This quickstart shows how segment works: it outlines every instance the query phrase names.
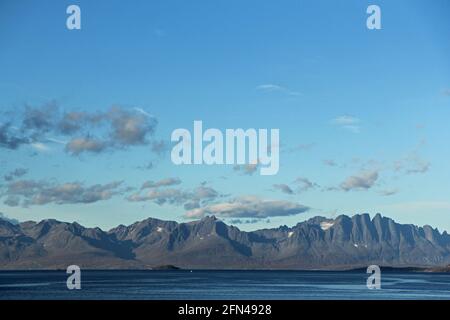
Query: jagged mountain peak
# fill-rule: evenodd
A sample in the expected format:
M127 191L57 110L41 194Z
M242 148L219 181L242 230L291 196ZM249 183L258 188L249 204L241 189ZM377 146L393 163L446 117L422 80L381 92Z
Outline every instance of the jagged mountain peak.
M120 225L106 232L98 228L86 228L76 222L70 223L49 219L37 223L29 221L14 225L0 221L0 268L14 268L38 265L44 268L59 267L69 262L91 267L146 267L154 265L170 264L190 268L284 268L297 269L338 268L376 264L395 266L438 266L450 262L450 237L447 232L439 233L438 229L427 225L422 227L399 223L378 213L371 219L367 212L353 216L341 215L332 219L318 216L299 223L292 227L285 226L246 232L227 224L214 216L207 216L199 220L181 223L152 218L136 222L128 226Z

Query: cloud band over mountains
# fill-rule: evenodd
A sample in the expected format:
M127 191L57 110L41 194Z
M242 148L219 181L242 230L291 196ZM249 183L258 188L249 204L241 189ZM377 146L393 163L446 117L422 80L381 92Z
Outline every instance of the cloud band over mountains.
M201 218L207 215L215 215L222 218L253 218L260 219L277 216L289 216L303 213L309 210L311 208L294 202L278 200L266 200L253 196L241 196L225 202L208 205L204 207L188 210L185 214L185 218L192 218L196 219Z
M46 181L24 180L19 180L8 183L1 196L5 197L4 204L12 207L20 205L26 207L33 205L58 204L77 204L82 203L86 204L109 199L113 196L124 192L119 188L123 182L116 181L105 184L98 184L87 186L83 183L79 182L72 182L60 184L56 182Z

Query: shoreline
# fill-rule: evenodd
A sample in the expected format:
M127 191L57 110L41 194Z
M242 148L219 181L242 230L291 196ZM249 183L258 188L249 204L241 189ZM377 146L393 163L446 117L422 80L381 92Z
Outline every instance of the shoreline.
M367 267L358 267L346 269L265 269L213 269L203 268L197 269L183 268L172 266L167 268L163 266L164 267L146 268L83 268L82 271L97 272L162 272L160 271L168 272L209 272L278 272L306 272L329 273L333 272L344 273L361 272L366 273ZM450 266L442 267L400 267L380 266L381 272L396 273L450 273ZM50 269L52 268L38 269L0 269L0 273L17 272L66 272L65 269L58 268Z

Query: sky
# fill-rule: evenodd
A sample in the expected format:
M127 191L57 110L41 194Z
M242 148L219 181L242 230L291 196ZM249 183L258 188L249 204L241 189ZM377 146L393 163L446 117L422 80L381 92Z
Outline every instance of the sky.
M159 1L50 1L0 0L0 211L4 217L21 221L52 218L107 229L151 217L182 222L212 214L244 230L291 225L317 215L333 218L341 214L380 213L402 223L428 224L450 232L450 126L450 4L447 0L421 1L362 1ZM261 176L256 165L175 165L171 160L171 133L179 127L192 131L194 120L202 120L204 128L231 129L280 129L280 167L277 175ZM77 4L81 10L81 30L70 30L66 28L67 6ZM381 30L369 30L366 26L367 8L372 3L381 8Z

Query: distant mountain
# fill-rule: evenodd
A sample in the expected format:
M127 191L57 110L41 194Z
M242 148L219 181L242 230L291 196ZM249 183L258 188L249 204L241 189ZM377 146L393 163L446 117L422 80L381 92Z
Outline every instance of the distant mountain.
M73 263L83 268L151 268L164 265L171 265L183 268L228 269L344 269L362 267L372 264L396 267L441 267L450 263L450 235L428 226L421 227L399 224L378 214L372 220L367 213L350 217L342 215L334 219L316 217L300 223L293 227L282 226L278 228L244 232L213 217L207 217L199 221L180 223L150 218L127 226L121 225L107 232L97 228L86 228L78 224L49 220L16 224L0 219L0 269L48 269L65 268Z

